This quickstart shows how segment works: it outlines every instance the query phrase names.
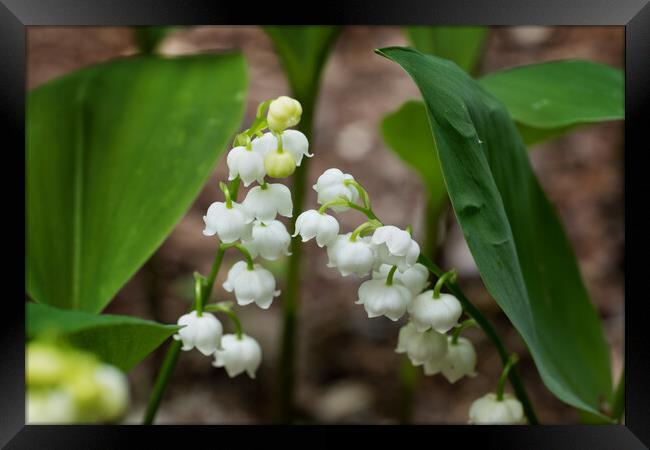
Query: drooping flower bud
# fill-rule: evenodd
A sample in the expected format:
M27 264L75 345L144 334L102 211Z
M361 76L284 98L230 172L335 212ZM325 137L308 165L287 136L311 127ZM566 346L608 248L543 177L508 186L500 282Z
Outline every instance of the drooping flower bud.
M372 246L376 249L378 257L383 262L390 265L397 265L400 272L404 272L416 263L420 253L420 248L416 241L413 240L408 232L391 225L378 227L374 232L371 239Z
M450 294L441 293L438 299L433 297L433 290L427 290L417 296L409 305L408 310L411 320L419 332L423 332L431 328L441 333L445 333L455 326L462 313L462 307L457 298Z
M212 236L216 233L223 243L231 243L241 239L250 239L252 227L253 217L248 210L241 205L233 201L232 208L228 208L225 202L215 202L211 204L203 218L206 226L202 233L206 236Z
M219 367L224 367L226 371L231 378L245 372L254 379L262 358L262 352L259 343L251 337L244 334L243 333L240 340L235 334L227 334L223 336L222 343L223 348L215 353L215 359L212 366Z
M340 170L336 168L330 168L325 171L317 180L313 188L317 193L317 202L322 205L328 202L344 198L351 202L357 202L359 195L355 187L344 183L354 179L353 175L345 174ZM344 205L331 206L332 210L336 212L343 212L350 208Z
M501 425L508 424L522 424L526 423L522 404L511 394L505 393L502 400L498 400L496 393L489 393L473 402L469 411L469 424L497 424Z
M297 219L295 225L295 232L293 236L300 234L303 243L316 237L316 243L321 248L326 245L330 245L337 238L339 230L339 223L334 217L316 210L307 210L300 214Z
M393 281L404 286L410 290L413 296L415 296L422 292L428 283L429 273L428 269L422 264L417 263L403 272L396 271L393 276ZM392 266L383 263L377 270L373 271L373 278L386 280Z
M289 248L291 237L282 222L275 220L264 222L255 220L252 231L252 240L247 240L242 242L254 258L259 255L268 260L275 260L284 255L290 255Z
M244 306L255 302L261 309L269 309L274 297L280 295L280 291L275 289L276 285L276 281L271 272L255 263L253 270L249 270L245 261L239 261L232 266L227 275L227 279L223 284L223 288L230 293L234 291L238 304Z
M182 350L189 351L195 347L203 354L207 356L215 352L220 346L223 329L221 322L213 315L204 311L200 317L196 310L182 316L178 320L178 325L183 326L173 338L182 342Z
M285 96L281 96L270 103L267 115L267 122L270 129L274 131L281 131L287 128L297 125L300 121L302 110L300 103L295 99Z
M443 358L447 351L447 339L444 335L433 330L423 332L419 332L413 324L410 322L400 329L396 351L398 353L406 353L414 366L419 366L430 360Z
M280 152L276 151L271 151L264 156L264 167L268 176L275 178L285 178L294 173L296 166L293 156L288 152L284 151Z
M234 180L238 175L246 187L250 185L254 180L261 184L264 182L265 172L264 161L261 154L252 150L249 150L242 146L233 148L228 154L227 159L227 165L229 169L229 180Z
M358 299L357 304L362 304L367 312L369 318L384 316L394 321L398 320L405 314L408 303L412 300L412 295L406 287L398 284L387 285L385 280L368 280L361 284L358 290Z
M342 276L347 276L353 273L360 277L368 275L376 263L376 258L374 250L370 247L370 241L369 237L365 237L357 236L353 242L350 238L352 233L348 233L344 235L339 235L333 243L327 246L327 253L329 260L327 266L331 268L337 268Z
M263 221L270 221L275 219L278 214L287 217L291 217L293 208L290 190L283 184L276 183L272 184L267 184L265 188L261 186L255 186L249 190L242 204L247 211L257 219Z

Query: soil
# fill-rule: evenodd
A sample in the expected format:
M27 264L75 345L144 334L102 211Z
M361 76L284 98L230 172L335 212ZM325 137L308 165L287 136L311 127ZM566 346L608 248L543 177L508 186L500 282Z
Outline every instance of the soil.
M302 422L351 423L397 423L400 400L399 371L403 358L394 351L399 325L383 318L369 320L360 306L354 304L359 279L343 278L326 266L325 252L311 243L304 245L298 336L297 408ZM317 109L308 179L310 185L325 168L336 167L353 174L370 192L375 210L384 221L402 227L412 223L416 237L422 237L424 196L421 181L388 150L378 132L378 121L406 100L420 97L413 83L398 66L372 53L374 48L408 44L400 27L345 27L325 70ZM623 186L623 125L619 122L588 127L536 148L531 153L532 164L550 200L556 208L574 249L589 293L602 318L611 349L615 379L621 371L623 354L624 267ZM279 335L281 296L267 312L251 306L238 309L246 331L260 341L265 356L256 381L243 376L231 379L197 352L183 353L160 408L157 423L269 423L272 419ZM202 235L202 216L210 203L221 198L216 184L227 177L224 157L192 207L165 242L117 296L105 312L134 315L173 324L184 311L192 294L192 271L208 272L217 242ZM623 27L492 27L479 74L507 67L555 59L584 58L622 68L624 33ZM129 28L91 27L31 27L28 32L28 85L31 89L50 79L85 66L136 52L133 33ZM288 93L287 84L270 42L259 27L204 27L180 28L163 41L162 53L175 54L241 48L247 58L251 78L246 122L250 122L259 101ZM555 398L542 383L523 342L485 290L461 235L452 220L442 251L441 267L458 267L463 288L496 326L507 347L521 355L519 367L542 423L574 423L580 419L575 411ZM501 368L496 353L479 329L467 330L479 354L478 376L449 385L442 377L421 377L414 403L414 423L465 423L470 402L494 388ZM166 349L166 343L130 373L133 401L126 423L139 423L154 376ZM344 231L352 228L362 220L354 212L340 216ZM281 276L285 263L265 264ZM315 206L315 193L309 188L306 207ZM217 299L230 298L223 289L218 288ZM225 279L222 270L217 286Z

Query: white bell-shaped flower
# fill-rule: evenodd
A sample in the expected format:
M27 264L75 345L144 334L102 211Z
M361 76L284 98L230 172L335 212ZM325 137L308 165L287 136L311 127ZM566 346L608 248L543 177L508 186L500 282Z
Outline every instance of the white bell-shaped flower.
M300 167L303 157L311 157L314 155L309 153L309 143L307 137L301 132L297 130L286 130L280 133L283 151L285 151L291 155L294 161L296 166ZM252 145L253 151L260 153L264 158L269 152L278 150L278 141L275 135L267 132L260 137L253 140Z
M263 221L270 221L275 219L278 214L285 217L291 217L293 208L291 194L289 188L282 184L275 183L264 186L256 186L250 189L242 203L245 209L257 219Z
M302 112L301 104L296 100L287 96L281 96L271 102L268 109L267 118L267 122L270 129L278 131L297 125L300 120Z
M408 303L412 300L412 294L407 288L399 284L386 285L385 280L378 280L374 279L363 282L358 289L358 300L355 304L362 304L367 312L369 318L384 316L394 321L398 320L405 314Z
M49 389L40 391L28 389L26 399L26 422L29 424L69 424L78 423L81 419L77 414L75 403L73 396L69 391L63 388Z
M441 333L445 333L455 326L462 313L462 306L456 297L450 294L441 293L438 299L433 297L433 290L428 290L415 297L408 307L411 320L420 333L431 328Z
M450 383L454 383L464 376L472 377L476 376L475 370L477 359L476 352L472 343L467 339L463 337L459 337L456 343L453 342L453 337L448 335L448 352L442 360L436 359L428 361L424 364L424 371L426 375L433 375L441 372Z
M229 169L229 180L234 180L238 175L245 186L249 186L254 180L261 184L264 182L265 171L263 158L261 154L253 150L242 146L238 146L229 151L227 158L227 165Z
M346 234L337 236L333 243L327 246L327 253L329 260L327 266L331 268L337 268L342 276L347 276L353 273L360 277L368 275L376 263L375 253L371 246L369 237L365 237L357 236L354 242L350 239L352 232Z
M399 330L398 343L396 350L397 353L406 353L414 366L419 366L424 364L428 361L434 359L442 359L447 351L447 340L445 335L432 330L424 332L419 332L413 324L409 322Z
M325 213L321 213L316 210L307 210L300 214L297 219L295 225L295 232L293 236L300 234L303 243L316 237L316 243L321 248L326 245L330 245L337 238L339 230L339 224L336 218Z
M203 218L206 226L202 233L206 236L212 236L216 233L223 243L231 243L241 239L250 239L251 235L253 218L249 211L241 205L233 201L232 208L228 208L225 202L213 202L208 209L207 213Z
M393 276L393 281L402 285L409 289L414 297L415 296L422 292L428 284L429 272L425 266L417 262L416 264L404 271L405 272L396 271ZM373 278L378 279L386 279L392 267L387 264L382 264L377 270L373 271Z
M223 283L223 287L226 291L235 293L236 299L238 304L244 306L255 302L261 309L269 309L274 297L277 297L281 293L276 289L276 281L271 272L255 263L253 270L249 270L245 261L239 261L232 266L227 275L227 280Z
M416 241L413 240L408 232L391 225L378 227L374 232L371 239L372 246L376 248L378 257L385 263L391 265L397 265L399 271L404 272L415 264L420 254L420 248Z
M289 246L291 241L291 237L282 222L275 220L264 222L258 220L254 222L251 235L251 240L243 241L244 246L248 249L254 259L259 255L268 260L275 260L284 255L290 255Z
M255 378L256 372L262 360L262 353L260 345L256 340L249 336L242 334L241 338L234 334L225 334L222 339L222 349L215 352L215 359L212 364L216 367L224 367L226 371L231 378L236 376L246 371L250 378Z
M473 402L469 411L469 424L497 424L501 425L510 424L522 424L526 423L523 407L519 400L510 394L505 393L502 400L498 400L495 393L489 393Z
M199 317L196 310L179 317L177 324L183 327L172 337L182 342L182 350L189 351L195 347L204 355L210 355L216 351L220 346L223 329L221 322L212 314L204 312Z
M345 174L340 170L336 168L329 168L317 180L313 188L317 193L317 202L322 205L328 202L339 199L342 197L352 202L357 202L359 195L355 187L345 183L345 181L354 180L353 175ZM341 205L330 207L334 212L342 212L348 210L349 207Z

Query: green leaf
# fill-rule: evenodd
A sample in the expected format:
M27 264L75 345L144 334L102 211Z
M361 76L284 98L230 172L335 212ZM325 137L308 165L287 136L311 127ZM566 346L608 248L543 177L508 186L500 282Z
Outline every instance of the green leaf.
M380 54L400 64L415 81L424 99L447 188L455 213L487 289L525 340L545 384L559 399L576 407L599 415L600 400L610 398L612 388L610 362L601 324L582 282L575 257L558 219L532 171L524 145L505 107L453 63L406 48L393 47L379 50Z
M100 359L125 371L130 370L179 329L177 325L165 325L155 322L128 316L102 314L98 315L79 311L66 310L35 303L28 303L26 309L27 337L32 338L45 335L55 335L63 338L74 346L96 354Z
M238 53L174 58L142 57L121 60L89 68L52 81L29 93L27 108L26 190L27 228L26 274L28 294L36 301L60 307L100 312L124 284L158 247L189 207L210 174L218 157L237 128L243 115L247 76L244 59Z
M437 233L437 226L440 214L446 210L448 196L438 158L436 146L431 133L424 105L421 101L410 100L406 102L397 110L385 116L380 124L380 128L385 142L398 156L420 176L427 190L427 228L428 235L425 240L429 242L434 246ZM431 254L435 249L426 244L423 250Z
M479 61L488 29L487 27L473 26L412 26L406 28L409 39L415 48L419 51L453 61L469 74L473 73Z
M339 27L325 26L265 26L264 30L270 38L281 60L293 91L293 95L302 102L310 101L314 102L322 70L331 46L338 35Z
M587 61L575 60L568 60L529 65L492 73L480 79L480 84L507 107L513 119L518 123L526 144L531 144L557 136L582 125L607 121L624 119L624 79L622 71L606 65Z

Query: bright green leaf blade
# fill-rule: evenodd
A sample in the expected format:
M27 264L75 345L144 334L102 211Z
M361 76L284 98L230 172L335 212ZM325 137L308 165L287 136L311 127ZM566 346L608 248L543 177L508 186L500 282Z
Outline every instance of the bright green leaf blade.
M484 42L488 32L488 27L472 26L412 26L406 28L409 39L415 48L424 53L430 54L453 61L470 74L475 70L482 51Z
M26 308L27 338L33 338L40 335L54 335L64 338L74 346L96 354L100 359L125 371L130 370L179 329L176 325L165 325L155 322L128 316L111 315L105 314L98 315L79 311L65 310L41 304L28 303Z
M523 130L522 135L527 145L557 136L577 126L599 122L624 119L624 79L622 71L606 65L587 61L571 60L569 61L556 61L519 67L489 74L479 80L480 84L507 107L512 117Z
M525 148L514 124L503 106L453 63L433 56L424 55L413 49L392 47L380 50L381 54L401 65L417 84L424 99L452 206L487 289L510 319L527 344L545 384L560 399L573 406L598 414L600 400L611 396L611 372L608 352L600 321L583 285L574 255L557 217L541 188L531 168Z
M325 26L265 26L264 30L270 38L281 60L293 91L293 95L302 101L313 100L319 82L323 67L332 44L338 35L339 27Z
M26 170L27 188L27 291L34 300L59 307L99 312L162 242L189 207L208 177L218 157L236 130L243 115L247 76L244 59L238 54L174 58L143 57L122 60L79 71L46 84L31 92L28 97Z

